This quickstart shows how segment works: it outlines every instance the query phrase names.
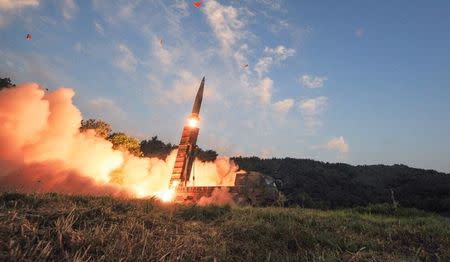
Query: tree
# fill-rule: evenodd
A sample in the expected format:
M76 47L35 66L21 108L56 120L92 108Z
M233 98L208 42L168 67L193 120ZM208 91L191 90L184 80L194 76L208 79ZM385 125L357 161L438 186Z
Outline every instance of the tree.
M138 140L132 137L127 136L125 133L121 132L116 132L118 133L113 133L106 138L113 144L113 149L125 151L127 151L136 156L141 156L143 155L140 149L140 144Z
M101 120L97 119L90 119L86 120L82 120L81 123L80 132L84 132L89 129L94 129L96 133L97 136L101 137L106 139L110 134L112 130L111 125Z
M7 88L10 88L15 86L15 84L13 84L10 78L0 78L0 90Z
M200 148L199 147L196 153L196 157L202 161L215 161L218 155L214 150L204 150Z
M159 140L157 136L153 136L150 140L145 140L141 141L140 146L141 150L146 157L156 157L161 159L165 159L168 155L175 147L171 144L169 143L167 144Z

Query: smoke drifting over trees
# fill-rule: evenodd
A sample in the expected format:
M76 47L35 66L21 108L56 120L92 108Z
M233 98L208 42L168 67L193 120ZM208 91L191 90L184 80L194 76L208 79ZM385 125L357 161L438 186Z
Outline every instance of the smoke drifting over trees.
M45 92L38 84L30 83L11 88L5 88L0 91L0 104L2 108L0 115L0 180L1 190L14 190L30 192L59 192L81 194L110 195L140 197L150 196L167 188L173 166L176 151L172 151L165 159L136 157L133 150L141 151L138 141L123 134L112 134L107 137L114 143L103 138L108 133L108 126L103 124L99 125L106 131L100 133L86 127L94 122L87 121L80 132L82 117L80 111L72 104L73 90L66 88L59 88L55 91ZM215 182L219 183L228 181L224 177L234 177L237 166L226 158L221 158L214 162L204 163L196 161L196 184Z

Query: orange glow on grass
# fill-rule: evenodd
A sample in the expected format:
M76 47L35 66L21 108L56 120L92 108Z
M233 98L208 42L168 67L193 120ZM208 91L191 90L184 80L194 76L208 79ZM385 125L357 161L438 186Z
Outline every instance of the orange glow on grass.
M179 183L178 181L175 181L171 186L169 189L162 191L156 193L156 197L157 197L162 201L167 203L172 202L174 201L176 194L176 189Z

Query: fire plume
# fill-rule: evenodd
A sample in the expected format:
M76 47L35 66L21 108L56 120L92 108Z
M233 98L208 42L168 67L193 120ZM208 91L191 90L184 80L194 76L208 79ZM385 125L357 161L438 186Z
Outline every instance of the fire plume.
M0 91L0 102L2 109L0 113L0 186L1 191L12 190L31 192L58 192L72 194L105 195L120 196L141 198L155 196L170 202L175 196L175 187L168 188L171 174L175 161L176 149L166 159L136 157L126 152L114 150L110 142L97 136L94 130L80 133L79 129L82 118L81 113L71 101L75 93L72 89L63 87L47 93L36 83L28 83ZM227 186L233 181L238 167L227 158L222 157L213 162L194 161L195 185L212 186Z

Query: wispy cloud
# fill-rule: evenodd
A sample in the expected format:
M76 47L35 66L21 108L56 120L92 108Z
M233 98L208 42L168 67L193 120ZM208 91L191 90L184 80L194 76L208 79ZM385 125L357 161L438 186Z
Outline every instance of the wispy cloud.
M294 99L290 99L290 98L288 99L281 100L279 101L274 103L273 106L274 110L278 113L283 115L285 114L293 107L294 103Z
M265 78L261 80L259 84L255 89L255 94L259 99L259 101L263 104L270 104L271 100L273 85L273 80L267 77L265 77Z
M265 53L274 57L276 60L281 61L285 60L289 57L293 56L296 52L295 49L291 48L288 48L282 45L278 45L277 47L273 48L265 47L264 52Z
M257 0L255 1L266 6L274 10L278 10L281 9L282 5L282 0Z
M127 73L130 73L135 72L138 61L137 59L131 50L124 44L119 44L117 47L119 54L114 63L118 68Z
M122 118L126 115L126 114L123 109L116 105L114 101L108 98L100 97L92 99L88 101L90 108L103 114L107 114L112 116L116 116Z
M17 12L20 12L22 9L32 7L38 7L41 1L37 0L0 0L0 28L2 28L8 25L10 21L17 17Z
M299 104L299 108L305 122L305 126L308 128L312 129L317 127L321 125L322 123L320 119L320 116L327 107L328 103L328 98L323 96L319 96L321 97L300 100Z
M258 74L260 77L264 74L268 73L269 71L270 66L272 65L273 61L272 57L263 57L259 59L254 68L254 69Z
M286 48L286 47L282 45L279 45L273 48L265 47L264 52L265 56L261 57L256 64L254 68L254 70L258 73L259 77L260 77L269 72L269 70L273 63L279 63L285 60L289 57L294 56L296 52L295 49L290 48Z
M94 27L96 32L102 35L104 35L104 30L103 26L98 22L96 21L92 22L94 23Z
M62 3L62 12L64 19L69 20L73 18L78 11L78 7L75 1L73 0L63 0Z
M163 40L156 37L153 37L152 44L152 50L153 54L161 64L166 65L166 66L172 64L173 58L173 57L172 53L167 50L164 45Z
M17 10L28 7L35 7L39 6L40 2L39 0L0 0L0 10L6 11L10 11Z
M316 76L305 74L299 78L299 81L304 87L313 89L323 87L324 83L327 79L327 77L323 76Z
M171 102L176 104L180 104L188 102L192 102L192 97L194 97L201 80L198 77L194 76L192 72L185 70L181 70L177 74L176 79L173 84L171 88L164 90L159 90L162 92L161 101L164 102ZM214 87L209 84L205 90L204 97L210 101L216 101L221 98L218 93L214 91Z
M217 39L218 39L225 51L229 52L234 44L244 35L243 31L244 23L242 19L240 19L238 10L232 6L226 6L222 5L214 0L206 1L204 10L208 21Z

